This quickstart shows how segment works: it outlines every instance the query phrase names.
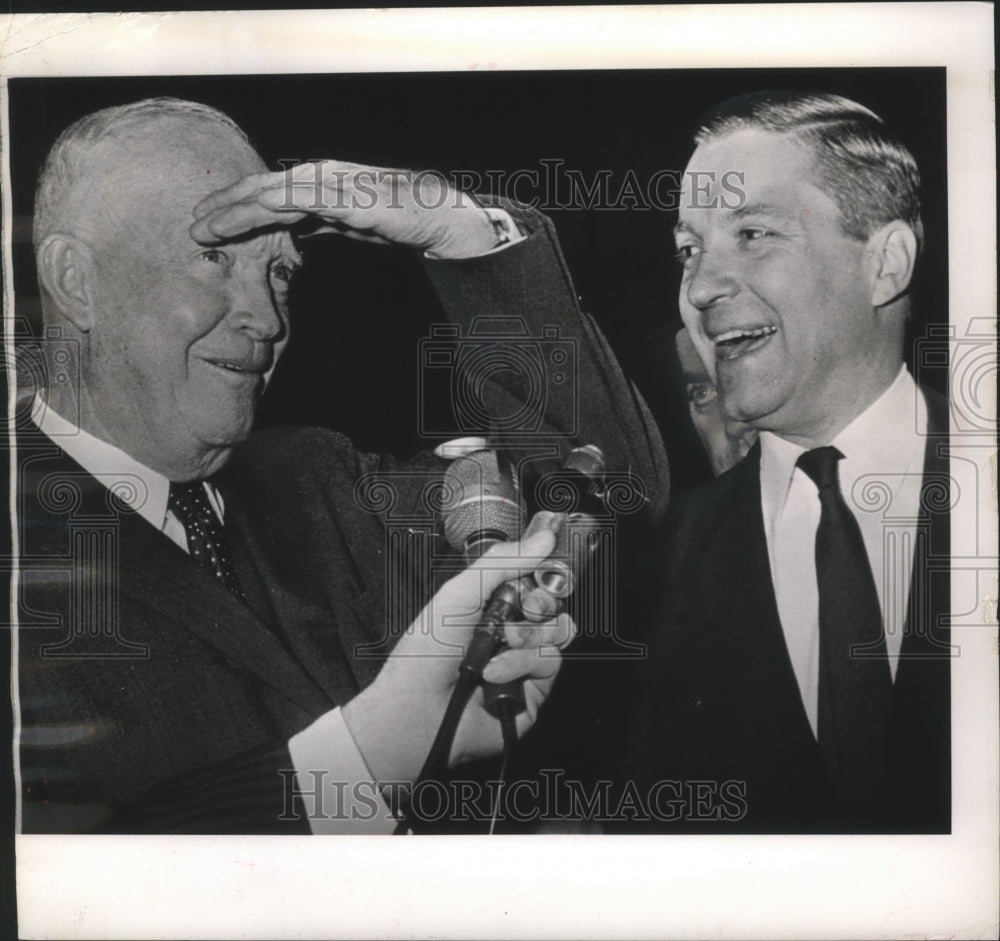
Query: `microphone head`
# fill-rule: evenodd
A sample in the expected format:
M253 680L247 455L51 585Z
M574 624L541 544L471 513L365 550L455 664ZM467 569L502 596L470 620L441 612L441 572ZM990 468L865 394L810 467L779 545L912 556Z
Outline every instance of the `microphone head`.
M506 461L502 460L496 451L481 450L454 460L445 473L445 482L448 492L442 506L442 518L445 538L453 548L464 552L477 544L516 540L520 533L524 512L516 477Z
M575 448L569 452L563 464L563 471L574 471L588 478L595 479L600 478L606 470L606 460L603 452L597 445L589 444Z
M604 517L608 512L603 500L605 465L605 457L600 448L592 444L571 449L558 470L539 478L535 485L533 494L534 504L538 509L565 513L578 511Z

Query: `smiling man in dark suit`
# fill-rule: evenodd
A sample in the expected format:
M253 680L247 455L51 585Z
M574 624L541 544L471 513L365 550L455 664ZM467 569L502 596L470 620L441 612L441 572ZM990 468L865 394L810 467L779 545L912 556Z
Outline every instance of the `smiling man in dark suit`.
M580 345L579 378L601 403L577 416L575 400L552 398L542 427L566 448L572 428L585 437L605 427L614 411L636 416L630 447L609 457L653 480L660 462L656 432L646 434L627 385L599 335L580 315L550 227L537 213L487 208L432 177L328 161L270 174L237 125L213 108L172 99L153 99L89 114L61 136L42 170L36 202L34 238L46 333L47 385L21 414L17 484L21 579L16 643L22 827L26 831L369 832L393 828L385 786L412 783L429 748L457 673L455 657L486 591L551 549L551 533L489 559L449 581L431 600L415 539L401 549L386 543L386 513L366 509L364 483L381 481L393 490L397 510L423 509L447 462L429 452L408 462L357 452L343 436L326 430L285 428L251 435L258 399L289 337L289 284L302 258L291 232L328 233L418 249L451 319L518 317L539 335L545 323L569 326ZM572 625L564 618L511 634L513 646L489 666L486 679L527 678L528 710L517 721L523 732L549 690ZM483 709L480 691L464 715L452 753L452 763L497 752L499 726ZM508 376L484 389L485 402L505 415L527 391ZM386 580L390 562L415 589L400 598Z
M869 109L838 96L762 93L728 101L704 117L686 175L675 238L683 273L679 309L718 390L724 413L759 430L761 440L738 466L673 505L665 535L668 568L663 597L650 610L660 626L650 657L628 767L662 798L662 827L761 832L948 831L950 824L950 740L947 572L927 566L948 556L947 485L947 405L939 396L918 387L903 364L911 279L922 241L918 170L912 157ZM726 793L730 800L707 799L683 812L671 809L669 780L710 785L705 795Z

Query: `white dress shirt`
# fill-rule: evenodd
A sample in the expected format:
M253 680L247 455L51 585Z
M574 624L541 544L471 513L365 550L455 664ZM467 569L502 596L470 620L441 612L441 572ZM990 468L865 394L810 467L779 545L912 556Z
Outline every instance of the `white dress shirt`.
M831 442L844 456L838 463L841 491L860 528L875 581L883 616L890 669L895 680L906 617L919 510L927 427L927 406L909 373L903 367L890 388ZM802 698L813 732L817 734L819 659L819 605L815 558L815 538L821 512L817 486L795 463L805 449L768 432L761 433L761 502L772 578L783 632Z
M288 745L312 833L367 834L392 832L396 824L344 720L340 708L334 708L290 739ZM70 457L152 526L183 549L188 551L186 534L182 524L168 508L170 482L166 477L140 463L118 448L88 433L58 414L37 396L32 406L32 421ZM224 506L221 496L207 481L205 486L210 502L220 521L224 519Z

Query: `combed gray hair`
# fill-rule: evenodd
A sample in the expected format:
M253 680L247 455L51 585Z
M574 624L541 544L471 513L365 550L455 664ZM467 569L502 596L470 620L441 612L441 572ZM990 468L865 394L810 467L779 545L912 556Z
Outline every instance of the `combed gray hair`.
M782 91L764 91L732 98L707 112L702 118L694 138L697 145L739 130L753 128L795 135L812 147L819 180L839 208L845 234L863 241L884 225L897 219L906 222L915 234L919 251L924 243L920 201L920 178L915 159L905 145L887 131L881 118L868 108L842 96L822 93L811 94Z
M97 145L147 124L169 118L192 118L201 119L235 133L250 145L247 136L235 122L221 111L200 103L168 97L156 97L96 111L79 119L62 132L50 151L40 173L35 196L33 239L36 251L44 238L62 224L68 199L81 185L85 185L93 171L92 162Z

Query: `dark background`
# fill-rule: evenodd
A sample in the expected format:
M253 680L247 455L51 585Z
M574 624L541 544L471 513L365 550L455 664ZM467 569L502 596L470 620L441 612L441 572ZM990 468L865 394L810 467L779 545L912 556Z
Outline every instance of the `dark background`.
M690 134L703 110L733 95L764 88L832 91L854 98L881 114L912 149L923 172L927 244L914 293L914 335L923 337L927 324L947 322L945 69L679 70L342 74L294 76L12 79L9 84L16 313L37 335L39 315L30 233L34 183L42 160L59 133L76 118L99 108L155 95L171 95L206 102L233 116L272 167L281 159L336 158L380 166L505 172L542 169L539 160L560 160L590 181L599 169L611 170L611 192L615 194L630 170L643 184L660 169L682 171L691 152ZM343 430L362 448L406 454L430 443L419 438L417 409L418 341L443 317L419 262L409 251L361 244L336 237L304 242L307 262L293 292L293 338L260 410L260 424L320 424ZM637 380L664 429L678 490L706 477L708 469L686 417L686 406L674 373L672 329L680 274L671 254L675 213L655 208L585 210L549 207L584 307L596 317L629 374ZM519 194L541 193L527 185Z

